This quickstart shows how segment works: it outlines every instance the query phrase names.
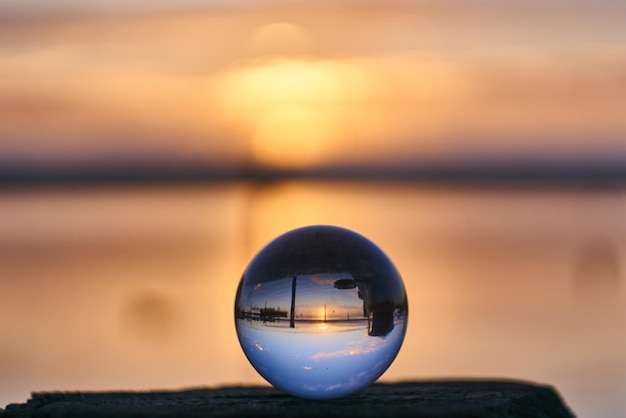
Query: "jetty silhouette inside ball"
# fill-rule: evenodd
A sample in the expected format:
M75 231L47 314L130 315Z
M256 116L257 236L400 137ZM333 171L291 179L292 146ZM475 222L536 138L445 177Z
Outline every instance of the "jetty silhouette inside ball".
M333 226L309 226L290 231L272 241L255 256L245 270L238 287L235 304L235 320L238 337L244 352L253 367L269 382L279 389L297 396L313 399L330 399L346 396L365 387L380 377L394 360L404 340L408 317L408 306L406 292L400 275L388 257L373 243L366 238L350 230Z

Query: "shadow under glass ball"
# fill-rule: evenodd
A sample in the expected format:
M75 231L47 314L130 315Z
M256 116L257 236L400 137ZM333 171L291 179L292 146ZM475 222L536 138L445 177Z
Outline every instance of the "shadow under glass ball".
M383 374L396 357L405 336L408 317L408 305L405 289L400 275L388 257L372 242L353 231L333 226L309 226L290 231L272 241L255 256L245 270L237 291L235 305L235 324L240 343L246 356L255 369L275 387L297 396L313 399L330 399L346 396L367 386Z

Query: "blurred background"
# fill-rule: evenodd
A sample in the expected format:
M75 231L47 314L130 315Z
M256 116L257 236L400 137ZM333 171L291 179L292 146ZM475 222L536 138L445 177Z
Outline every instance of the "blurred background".
M271 239L290 229L309 224L333 224L350 228L372 239L391 257L405 279L411 317L404 347L382 380L497 377L529 380L554 385L578 416L615 417L626 414L626 288L626 31L626 3L610 0L591 2L468 0L351 1L153 1L3 0L0 4L0 405L25 401L31 391L70 390L170 389L231 384L265 384L242 355L233 326L233 303L238 280L251 257Z

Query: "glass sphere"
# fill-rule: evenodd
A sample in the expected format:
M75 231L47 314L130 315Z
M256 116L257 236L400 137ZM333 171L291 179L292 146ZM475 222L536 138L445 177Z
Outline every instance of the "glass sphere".
M408 317L408 302L402 278L388 257L372 242L353 231L333 226L309 226L290 231L272 241L255 256L245 270L238 287L235 303L235 320L238 337L244 352L251 364L263 377L277 388L297 396L312 399L328 399L346 396L367 386L383 374L397 355L405 336Z

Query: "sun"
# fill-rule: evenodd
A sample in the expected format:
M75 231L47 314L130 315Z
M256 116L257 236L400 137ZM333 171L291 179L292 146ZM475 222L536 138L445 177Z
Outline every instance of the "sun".
M360 100L371 83L364 79L363 74L359 69L344 62L307 58L272 57L241 67L235 68L217 78L215 89L219 107L229 120L235 123L248 137L249 150L254 162L260 165L283 168L305 168L321 164L336 151L338 145L345 137L345 120L354 119L353 105Z
M285 106L273 110L260 119L254 127L251 138L251 150L256 160L271 165L277 165L290 167L299 166L309 166L313 163L320 160L324 153L328 138L323 115L305 107L291 106Z
M330 311L328 310L327 309L325 305L319 309L318 316L319 320L326 321L329 317L329 315Z

